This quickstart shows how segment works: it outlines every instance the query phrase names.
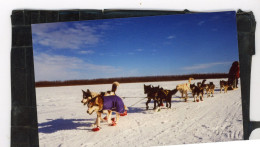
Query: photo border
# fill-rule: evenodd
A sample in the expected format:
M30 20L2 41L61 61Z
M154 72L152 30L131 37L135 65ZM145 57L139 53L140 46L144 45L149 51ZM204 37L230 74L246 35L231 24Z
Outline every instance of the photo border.
M186 9L183 11L170 11L148 10L114 10L102 10L28 10L13 10L11 15L12 27L11 67L11 147L32 146L39 147L37 112L35 86L34 68L31 24L46 23L89 20L118 18L137 17L163 15L185 14L198 13L200 12L191 12ZM238 43L240 68L241 84L242 113L243 115L243 139L248 140L250 135L253 130L260 127L260 122L256 122L250 121L250 89L251 69L252 57L255 53L255 30L256 24L253 12L245 12L238 10L236 14L237 22Z

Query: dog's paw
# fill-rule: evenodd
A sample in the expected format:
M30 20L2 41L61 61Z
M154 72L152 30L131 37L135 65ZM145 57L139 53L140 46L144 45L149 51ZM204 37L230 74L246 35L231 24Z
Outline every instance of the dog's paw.
M124 113L120 113L120 116L126 116L127 114L127 110L125 110Z
M91 127L93 127L93 128L97 126L96 124L92 124Z
M113 122L109 125L112 126L116 126L117 123L115 121L111 121Z
M106 116L101 120L106 121L107 121L107 116Z
M115 120L115 118L111 118L111 121L114 122Z
M98 127L94 128L91 130L95 132L100 130L100 128Z
M155 112L159 112L160 111L160 107L158 107L154 109Z

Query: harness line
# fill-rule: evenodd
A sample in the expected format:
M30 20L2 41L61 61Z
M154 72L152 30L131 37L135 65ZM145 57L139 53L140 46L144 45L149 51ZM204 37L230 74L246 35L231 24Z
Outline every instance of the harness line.
M130 106L128 107L131 107L137 104L141 101L145 99L147 97L145 97L143 98Z
M148 98L146 97L120 97L124 99L127 98Z

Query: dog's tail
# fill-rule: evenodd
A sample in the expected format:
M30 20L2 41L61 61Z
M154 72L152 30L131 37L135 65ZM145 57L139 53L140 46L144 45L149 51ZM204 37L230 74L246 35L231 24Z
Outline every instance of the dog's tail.
M190 81L195 79L190 77L189 79L189 83L190 83L192 82Z
M113 82L112 85L112 90L111 91L115 93L115 90L116 92L118 85L119 87L119 82L115 81L117 82Z
M177 89L173 89L175 90L172 90L174 96L178 91Z
M205 84L206 80L205 78L202 82L201 86L203 87Z

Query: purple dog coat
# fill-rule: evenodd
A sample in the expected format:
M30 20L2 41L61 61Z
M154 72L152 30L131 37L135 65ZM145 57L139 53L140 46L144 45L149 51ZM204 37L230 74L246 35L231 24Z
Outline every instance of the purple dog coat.
M115 111L120 113L124 113L125 109L124 108L124 104L121 98L115 95L111 96L103 96L103 110L110 110Z

